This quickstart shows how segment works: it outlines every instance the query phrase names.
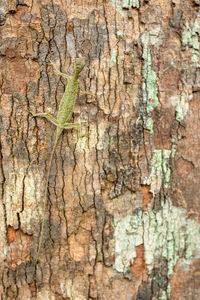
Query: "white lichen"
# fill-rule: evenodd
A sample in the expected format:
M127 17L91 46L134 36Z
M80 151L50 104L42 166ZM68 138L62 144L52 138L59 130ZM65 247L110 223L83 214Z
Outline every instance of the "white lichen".
M187 51L190 48L192 48L192 54L191 61L198 67L200 66L199 62L200 48L200 44L199 40L200 34L200 14L199 12L193 24L191 25L188 24L190 23L186 23L185 26L182 36L182 41L185 46Z
M116 11L122 15L124 17L128 16L127 15L127 11L132 8L139 8L139 0L110 0L111 5L114 7L115 7Z
M165 188L168 188L168 183L169 185L171 171L169 165L169 161L171 153L171 150L163 149L161 150L154 150L154 154L151 161L150 173L148 177L144 178L143 183L144 184L150 185L150 190L153 194L154 195L160 192L160 189L163 183Z
M116 257L114 267L118 272L126 272L136 256L136 246L143 244L144 246L144 256L145 262L149 267L149 272L153 268L155 260L162 257L167 260L168 272L168 277L173 273L173 269L178 259L181 257L189 259L200 253L200 225L194 221L187 218L187 213L185 209L173 206L169 198L165 203L163 201L161 210L157 212L149 209L145 212L140 211L137 215L129 215L124 218L114 217L114 229L115 227L114 235L115 247L114 249Z
M141 41L143 45L143 54L142 56L144 60L143 70L142 74L144 79L143 84L143 101L146 106L146 115L144 115L144 124L145 128L149 130L152 134L153 132L153 120L151 114L153 110L157 107L159 103L158 98L157 77L156 72L152 69L151 52L149 46L152 42L151 40L151 36L149 32L144 32L141 37Z

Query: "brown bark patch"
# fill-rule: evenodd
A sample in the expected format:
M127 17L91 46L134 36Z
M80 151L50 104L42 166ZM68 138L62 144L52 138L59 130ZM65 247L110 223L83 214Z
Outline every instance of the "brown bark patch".
M16 236L16 231L13 227L9 226L8 225L7 236L8 243L11 243L15 240Z
M141 187L143 198L142 202L143 204L143 210L146 211L148 204L151 203L152 199L152 193L150 191L150 186L148 185L144 185Z
M14 228L10 226L9 226L7 235L7 239L10 244L8 250L7 260L6 260L8 265L15 269L17 265L21 264L23 262L28 261L31 259L30 254L31 241L31 237L26 234L25 234L20 230L14 230Z
M180 75L179 70L173 67L168 67L170 68L167 68L166 72L163 73L162 81L162 85L163 89L168 91L168 96L170 96L177 92L178 84L180 77Z
M187 208L187 204L184 198L182 191L179 189L175 189L172 195L172 197L173 205L178 207L180 206L184 208Z
M134 276L137 277L142 275L145 269L144 252L144 245L140 245L136 247L136 258L134 260L133 266L132 264L131 267L130 267Z
M175 272L171 280L171 286L172 290L171 295L171 299L175 300L184 299L188 294L188 299L199 300L200 290L200 259L194 259L191 265L185 264L181 261L178 263L175 269Z
M186 178L191 172L193 168L193 164L189 161L182 159L184 158L179 158L176 163L177 165L177 171L179 176L183 178Z
M199 93L194 93L193 98L190 102L188 112L184 119L185 125L183 126L179 126L178 130L179 140L177 145L177 149L175 159L175 164L176 174L174 171L174 191L180 190L179 197L181 193L182 202L185 202L189 213L190 217L194 217L200 220L199 214L200 208L199 200L200 194L199 186L200 178L200 168L199 151L200 147L199 130Z
M81 229L76 235L74 234L71 235L69 239L69 244L70 254L72 258L76 261L80 261L87 257L88 255L88 250L90 242L89 237L89 232Z

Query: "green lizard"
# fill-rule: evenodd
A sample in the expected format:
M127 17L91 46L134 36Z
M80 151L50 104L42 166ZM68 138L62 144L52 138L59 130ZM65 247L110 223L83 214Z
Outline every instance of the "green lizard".
M51 154L49 163L48 168L46 181L44 198L43 207L43 216L41 229L37 251L36 260L36 265L38 260L38 259L43 238L44 229L45 215L47 203L48 186L53 156L60 136L64 129L76 128L80 130L80 123L69 123L70 119L71 119L75 104L78 87L81 89L84 94L89 94L95 97L95 95L86 92L80 84L79 79L80 74L83 69L85 65L85 59L82 57L78 58L75 64L74 71L73 75L71 77L66 74L62 73L55 67L54 63L51 62L57 74L64 77L68 79L68 83L60 103L57 115L57 118L55 118L51 115L47 113L34 113L30 111L33 117L44 117L52 123L57 127L55 140Z

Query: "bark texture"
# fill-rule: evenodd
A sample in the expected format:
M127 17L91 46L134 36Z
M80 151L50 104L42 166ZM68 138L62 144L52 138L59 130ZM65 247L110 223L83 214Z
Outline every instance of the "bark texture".
M0 167L0 291L1 299L69 299L78 300L95 299L146 300L151 299L200 300L200 161L199 157L200 141L199 117L200 107L200 0L116 0L104 1L58 0L54 1L2 0L0 4L0 90L1 112ZM73 72L73 65L78 54L87 57L87 64L81 76L85 89L98 95L98 107L87 96L78 95L72 122L82 123L82 136L78 137L76 129L64 132L58 144L53 161L49 183L48 207L45 217L44 237L38 265L35 271L33 261L36 255L42 217L42 206L47 168L55 136L55 127L43 119L33 119L28 111L56 113L67 82L54 73L49 63L51 58L60 70L69 74Z

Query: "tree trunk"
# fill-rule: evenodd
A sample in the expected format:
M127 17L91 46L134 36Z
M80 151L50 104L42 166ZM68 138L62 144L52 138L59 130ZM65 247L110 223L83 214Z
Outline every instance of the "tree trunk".
M76 300L95 299L146 300L151 299L200 300L200 201L200 161L199 157L200 141L199 117L200 105L200 63L199 59L200 41L200 0L167 0L53 1L8 0L0 3L1 132L0 157L1 198L0 207L0 289L1 299L71 299ZM78 92L77 99L71 122L81 123L81 135L75 129L64 131L59 140L52 163L48 189L48 203L45 216L43 216L44 190L49 161L55 137L56 127L43 118L32 118L29 111L50 113L56 115L67 81L55 73L49 61L54 61L58 69L72 75L75 61L79 54L88 60L80 80L87 91L97 95L98 105L89 97ZM43 217L45 218L44 234L38 262L35 267L35 262Z

